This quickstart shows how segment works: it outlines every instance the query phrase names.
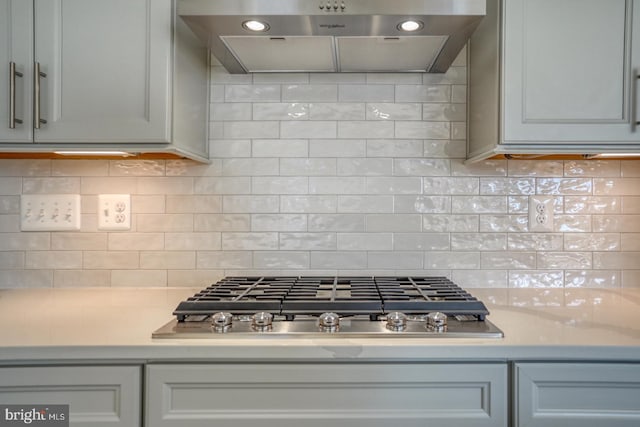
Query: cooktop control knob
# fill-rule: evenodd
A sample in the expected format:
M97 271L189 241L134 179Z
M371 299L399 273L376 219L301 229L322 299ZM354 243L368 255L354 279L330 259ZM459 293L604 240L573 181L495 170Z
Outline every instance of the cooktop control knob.
M321 331L328 332L333 332L338 331L340 319L338 314L332 312L328 312L320 315L318 321L318 325Z
M251 325L253 330L262 332L263 331L268 331L272 329L273 315L267 312L258 312L251 317Z
M211 315L211 324L214 332L221 333L225 333L230 329L232 325L233 317L231 313L225 312L219 312Z
M426 320L427 328L434 331L439 332L443 332L447 330L447 315L441 312L432 312L427 315Z
M406 329L408 317L404 313L398 312L391 312L387 317L387 321L386 325L387 329L394 331L402 331Z

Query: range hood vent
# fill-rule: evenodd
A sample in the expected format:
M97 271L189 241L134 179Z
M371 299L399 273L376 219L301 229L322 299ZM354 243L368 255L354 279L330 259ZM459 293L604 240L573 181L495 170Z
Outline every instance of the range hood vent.
M178 0L178 14L209 47L213 54L230 73L287 72L424 72L441 73L447 70L486 13L486 0ZM408 30L403 29L404 22L409 22Z

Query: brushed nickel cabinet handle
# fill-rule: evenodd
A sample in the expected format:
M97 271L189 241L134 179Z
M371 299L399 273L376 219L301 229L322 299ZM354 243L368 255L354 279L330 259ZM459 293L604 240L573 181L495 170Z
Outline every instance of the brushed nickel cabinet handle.
M16 77L23 77L22 73L16 71L16 66L15 62L10 62L9 65L9 93L9 129L15 129L16 123L21 124L23 120L16 118Z
M46 73L40 71L40 66L39 62L35 62L34 67L35 67L34 72L34 129L40 129L40 124L45 124L48 122L40 117L41 113L40 104L40 91L41 93L40 81L41 77L46 78L47 77Z
M638 81L640 78L640 74L638 74L638 71L634 71L634 72L631 101L632 102L631 107L632 107L633 115L631 123L632 128L632 132L636 131L638 126L640 126L640 122L637 117L638 112L637 104L638 97L637 93L638 87Z

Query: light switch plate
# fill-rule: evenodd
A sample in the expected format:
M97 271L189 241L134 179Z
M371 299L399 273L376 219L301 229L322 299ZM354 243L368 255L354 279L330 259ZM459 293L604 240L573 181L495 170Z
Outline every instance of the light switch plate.
M131 226L131 202L129 194L104 194L98 196L98 229L110 231L126 230L130 230Z
M46 195L21 195L21 231L69 231L80 230L81 225L80 206L80 195L76 194L50 194Z

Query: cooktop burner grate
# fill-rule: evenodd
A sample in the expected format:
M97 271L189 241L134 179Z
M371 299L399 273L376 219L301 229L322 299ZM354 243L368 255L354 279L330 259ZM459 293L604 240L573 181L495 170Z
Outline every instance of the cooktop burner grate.
M219 312L229 312L235 315L263 312L284 316L290 321L297 315L317 315L327 312L334 312L342 316L368 315L372 321L388 313L396 311L416 315L439 311L449 315L471 315L482 321L489 312L484 304L445 277L338 276L332 277L298 276L227 277L199 292L179 304L174 313L180 322L192 315L209 315Z

